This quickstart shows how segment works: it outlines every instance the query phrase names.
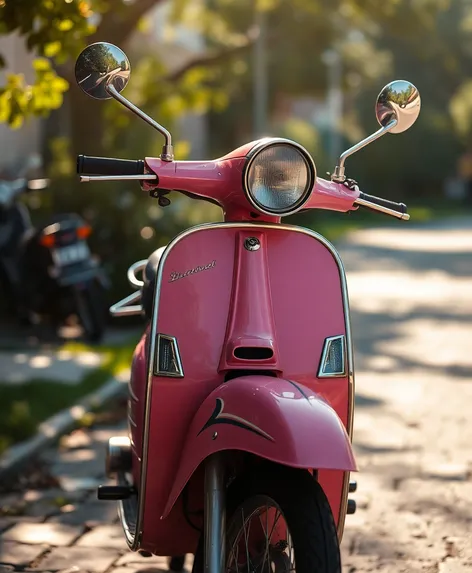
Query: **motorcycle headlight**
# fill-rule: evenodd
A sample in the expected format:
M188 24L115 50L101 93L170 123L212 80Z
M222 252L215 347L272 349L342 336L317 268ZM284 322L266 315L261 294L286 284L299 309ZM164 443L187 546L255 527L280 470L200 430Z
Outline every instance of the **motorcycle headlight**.
M301 209L311 194L316 178L316 169L313 160L307 151L301 146L291 141L271 139L263 141L254 147L249 154L243 173L243 185L247 198L255 208L263 213L271 215L290 215Z

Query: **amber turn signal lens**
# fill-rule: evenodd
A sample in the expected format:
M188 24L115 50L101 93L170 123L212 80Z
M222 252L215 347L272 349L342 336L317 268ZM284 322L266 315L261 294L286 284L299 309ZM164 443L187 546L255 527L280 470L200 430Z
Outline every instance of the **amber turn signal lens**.
M50 234L46 235L42 235L39 240L40 244L45 247L50 248L54 246L56 241L55 235L53 234Z
M78 228L77 231L77 237L80 239L85 239L89 237L92 231L91 227L87 225L88 226L83 226Z

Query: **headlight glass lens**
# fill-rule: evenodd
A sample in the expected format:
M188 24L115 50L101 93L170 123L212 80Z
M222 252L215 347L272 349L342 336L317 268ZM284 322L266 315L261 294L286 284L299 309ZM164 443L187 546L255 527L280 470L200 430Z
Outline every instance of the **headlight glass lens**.
M311 188L314 182L314 177L313 169L303 154L297 147L287 144L273 144L258 152L248 167L247 180L247 191L254 202L265 211L276 214L285 214L294 210L306 199L311 192Z

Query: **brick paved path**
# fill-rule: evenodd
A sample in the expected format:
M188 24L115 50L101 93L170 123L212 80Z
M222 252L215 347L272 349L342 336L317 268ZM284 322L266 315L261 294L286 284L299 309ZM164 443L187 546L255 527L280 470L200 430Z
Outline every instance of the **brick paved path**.
M113 427L101 427L88 431L79 431L64 439L60 448L46 453L43 457L49 467L51 474L60 482L47 489L28 489L22 492L0 495L0 504L3 512L12 514L0 518L0 571L32 569L36 571L60 571L75 567L77 571L103 572L111 570L115 573L129 573L160 568L167 571L166 558L146 558L128 551L117 516L116 503L96 500L96 486L105 482L103 468L105 446L109 437L123 431L123 423Z

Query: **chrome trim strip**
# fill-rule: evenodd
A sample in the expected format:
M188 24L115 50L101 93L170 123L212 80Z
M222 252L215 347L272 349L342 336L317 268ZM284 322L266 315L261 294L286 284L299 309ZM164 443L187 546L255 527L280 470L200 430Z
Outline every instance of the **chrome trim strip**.
M127 417L128 421L133 427L137 427L137 425L133 418L132 413L132 400L128 400L127 413Z
M155 357L154 366L154 375L163 377L182 378L184 377L184 373L180 354L177 340L175 337L159 333L157 335L157 349ZM160 354L159 356L160 340L162 339L170 341L173 347L176 360L178 372L176 373L171 373L159 370Z
M130 396L135 402L139 402L139 399L134 392L134 391L131 385L131 379L130 382L128 384L128 388Z
M137 525L137 518L138 496L136 493L131 498L124 500L120 500L118 503L118 514L128 545L130 545L130 540L132 540L136 537ZM123 472L119 472L117 478L117 483L120 485L124 485L128 486L130 485Z
M144 281L137 278L136 273L144 270L147 264L147 259L141 260L134 263L128 268L127 274L127 278L130 285L135 288L140 289L144 286Z
M126 517L121 510L120 515L127 542L131 550L135 551L139 549L142 535L148 457L149 435L150 427L149 422L150 416L152 377L156 343L160 292L163 279L163 268L170 251L181 240L194 233L210 229L228 228L239 229L266 229L292 231L305 234L315 239L328 249L337 263L341 282L341 288L344 306L348 365L348 373L349 395L347 432L352 439L354 389L353 356L346 275L343 264L339 255L332 244L320 234L304 228L285 224L253 223L239 223L224 222L205 224L190 228L184 231L172 240L162 254L158 265L152 318L150 332L150 344L148 360L148 376L146 385L145 400L143 445L143 454L138 495L138 509L136 519L136 532L132 535L126 523ZM343 494L340 506L338 525L338 538L342 539L347 502L349 483L349 472L345 472Z
M115 317L138 315L142 314L143 309L141 304L132 304L141 301L141 292L139 291L130 295L111 306L109 309L110 314Z
M339 335L337 336L327 337L324 342L322 354L318 371L317 376L319 378L342 378L346 376L345 343L345 335ZM341 339L341 345L342 367L343 368L342 372L326 373L323 371L327 356L331 348L332 342Z

